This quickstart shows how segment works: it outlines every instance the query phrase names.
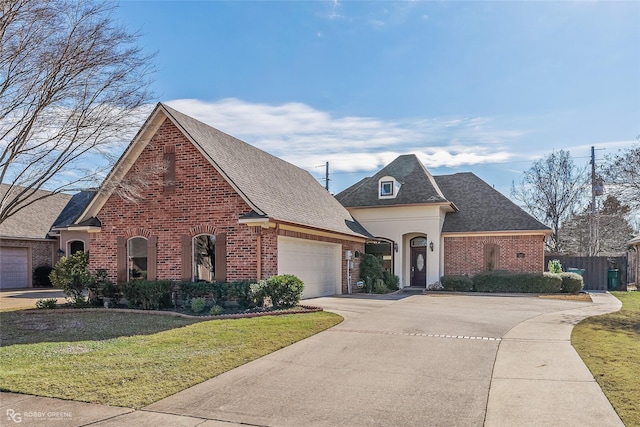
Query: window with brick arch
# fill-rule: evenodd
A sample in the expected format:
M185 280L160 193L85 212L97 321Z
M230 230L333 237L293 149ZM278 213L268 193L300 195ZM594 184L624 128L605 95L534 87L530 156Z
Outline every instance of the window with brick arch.
M484 245L484 271L494 271L500 269L500 262L499 264L500 257L500 248L498 244L489 243Z
M193 281L201 281L214 282L216 277L215 273L216 257L216 237L208 234L204 234L193 237Z
M127 244L128 277L128 281L137 280L146 280L148 275L148 246L146 238L137 236L128 239Z

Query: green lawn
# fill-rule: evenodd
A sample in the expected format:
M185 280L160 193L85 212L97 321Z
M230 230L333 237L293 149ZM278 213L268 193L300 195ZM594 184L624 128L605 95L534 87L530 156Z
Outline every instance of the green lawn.
M0 312L0 390L136 408L144 406L324 330L341 322L341 316L325 312L244 319L203 321L170 316L109 312L66 312L62 310Z
M624 304L620 312L613 313L585 319L574 328L572 335L572 343L623 421L628 426L640 426L640 292L632 291L630 292L611 292Z

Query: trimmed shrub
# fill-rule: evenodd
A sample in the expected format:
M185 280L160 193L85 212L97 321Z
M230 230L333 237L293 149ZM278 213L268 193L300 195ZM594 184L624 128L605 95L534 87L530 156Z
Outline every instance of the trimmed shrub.
M558 275L562 278L562 283L561 292L566 293L577 294L582 290L583 286L583 277L576 273L562 273Z
M63 290L68 299L76 302L83 297L83 292L93 281L92 275L88 271L89 254L85 252L77 252L67 257L62 257L56 264L49 276L52 285Z
M294 275L286 274L282 275L272 276L266 280L266 286L264 291L267 297L271 297L272 304L276 307L281 307L285 308L297 306L301 299L304 287L303 281Z
M495 271L475 274L472 279L473 287L474 291L481 292L532 293L556 293L560 292L562 285L562 280L559 275L551 273L516 273L505 271Z
M255 307L255 304L252 298L250 286L253 282L248 280L242 280L244 281L228 282L230 283L221 284L219 291L220 295L224 295L223 300L228 301L235 300L241 308L246 308L244 309Z
M214 305L223 299L218 297L219 292L219 288L218 284L204 281L197 282L181 282L175 286L175 290L177 290L176 296L181 302L181 307L189 307L193 298L203 298L205 302L210 301Z
M195 298L191 299L191 311L197 314L203 312L206 307L206 300L203 298Z
M209 314L212 315L219 315L223 313L224 311L223 307L222 307L218 305L215 305L211 307Z
M53 286L49 277L49 276L53 270L53 268L49 266L39 266L34 269L33 277L34 287L45 288L50 288Z
M471 279L467 276L463 275L446 275L441 277L440 282L443 290L450 291L469 292L473 287L473 283Z
M173 281L163 280L150 281L148 280L136 280L127 282L123 289L123 293L130 307L139 308L146 310L157 310L161 308L171 307L171 296L174 285Z

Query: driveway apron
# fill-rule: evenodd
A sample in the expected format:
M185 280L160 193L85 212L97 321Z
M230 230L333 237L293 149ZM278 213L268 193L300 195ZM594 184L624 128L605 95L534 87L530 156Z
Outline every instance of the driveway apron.
M146 407L147 411L241 424L269 426L395 426L418 425L441 426L482 426L484 422L495 359L502 338L514 325L543 314L583 307L586 303L522 297L491 297L456 295L414 295L383 299L348 297L321 298L305 301L342 315L346 320L335 327Z

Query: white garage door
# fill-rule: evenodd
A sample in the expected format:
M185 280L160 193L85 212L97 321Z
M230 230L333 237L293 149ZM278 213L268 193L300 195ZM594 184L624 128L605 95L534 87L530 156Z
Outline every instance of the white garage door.
M28 248L12 247L0 247L0 289L21 288L28 287L28 264Z
M341 293L341 245L279 236L278 241L278 274L294 274L304 282L303 298L308 298L331 295Z

